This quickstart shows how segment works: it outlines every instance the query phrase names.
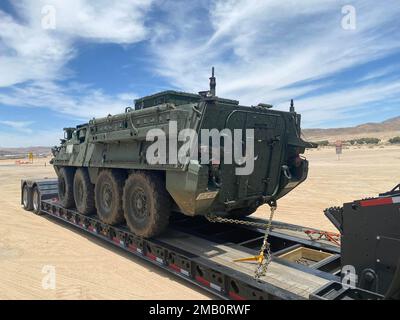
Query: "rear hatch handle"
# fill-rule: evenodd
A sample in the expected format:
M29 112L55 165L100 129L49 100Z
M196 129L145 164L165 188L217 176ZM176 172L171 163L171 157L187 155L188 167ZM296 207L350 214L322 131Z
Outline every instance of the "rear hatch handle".
M292 178L292 177L289 167L287 165L283 165L282 168L283 173L288 180L291 180Z

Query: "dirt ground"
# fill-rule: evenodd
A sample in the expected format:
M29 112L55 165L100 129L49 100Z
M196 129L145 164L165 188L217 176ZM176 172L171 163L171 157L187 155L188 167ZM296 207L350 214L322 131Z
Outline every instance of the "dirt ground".
M323 213L325 207L340 206L345 202L350 202L354 200L373 196L391 190L396 184L400 183L400 146L386 146L384 147L362 148L352 147L348 149L344 149L339 161L335 149L331 148L312 149L307 151L306 156L310 164L309 175L306 181L286 196L278 201L278 208L275 219L284 222L306 226L328 231L337 231ZM266 206L261 206L255 215L266 218L268 209Z
M149 264L127 254L120 250L48 218L36 216L21 209L20 202L20 179L28 177L55 177L51 166L44 166L44 160L35 160L35 164L23 165L15 165L14 161L0 161L0 299L210 299L210 295ZM279 202L276 220L327 230L335 230L323 214L323 209L330 206L339 205L345 202L387 191L400 181L400 147L345 149L339 161L333 148L309 151L306 156L310 161L309 179ZM56 272L56 289L43 289L42 282L45 276L46 266L54 267ZM267 209L264 205L255 214L266 218Z
M168 273L120 250L77 231L73 228L25 211L20 207L20 179L26 177L55 177L52 166L44 166L44 160L36 160L33 165L22 165L16 166L13 161L0 161L0 299L196 299L210 299L212 296L202 290L190 285ZM56 289L43 289L42 282L48 274L41 271L52 270L45 266L55 267L56 277Z

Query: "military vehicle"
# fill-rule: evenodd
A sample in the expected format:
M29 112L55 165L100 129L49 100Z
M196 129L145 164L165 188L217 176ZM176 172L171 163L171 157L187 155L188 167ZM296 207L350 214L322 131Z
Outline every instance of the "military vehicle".
M210 90L195 94L172 91L166 91L135 100L134 108L126 108L124 113L92 120L75 128L64 128L65 136L60 146L53 148L53 164L58 177L59 201L66 208L76 207L81 214L89 215L96 213L103 222L114 225L126 222L131 231L142 237L151 237L159 234L166 228L172 210L191 216L213 214L217 216L243 217L251 214L261 205L271 200L275 201L289 192L306 179L308 171L308 162L300 156L305 150L316 146L301 139L300 115L295 112L292 100L289 112L273 110L271 105L261 103L256 106L241 106L238 101L216 97L216 81L213 70L210 80ZM204 164L192 159L186 163L149 163L146 152L153 142L146 139L148 130L158 128L164 131L168 140L173 135L168 124L174 120L177 132L188 127L198 132L202 129L254 129L254 170L248 175L237 175L235 170L244 164L234 162L214 161ZM241 143L245 150L248 146L249 140L244 137ZM177 141L178 148L183 145L183 141Z

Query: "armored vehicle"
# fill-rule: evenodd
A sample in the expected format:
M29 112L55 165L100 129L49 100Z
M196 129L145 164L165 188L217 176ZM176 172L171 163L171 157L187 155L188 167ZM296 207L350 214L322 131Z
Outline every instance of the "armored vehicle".
M213 73L210 82L210 90L195 94L172 91L166 91L136 100L133 108L126 108L124 113L92 120L75 128L66 128L60 146L53 148L53 164L58 177L60 203L67 208L76 207L80 213L87 215L96 213L106 223L114 225L126 222L131 231L142 237L152 237L162 232L167 227L171 211L177 211L189 216L212 214L222 216L243 217L251 214L261 205L271 200L275 201L286 194L306 179L308 171L308 162L300 156L307 149L315 146L311 143L303 141L300 136L300 115L295 112L292 102L289 112L273 110L270 105L260 103L256 106L241 106L238 101L220 98L215 95L216 80ZM177 158L174 150L180 150L187 143L174 134L189 129L201 136L203 130L219 130L222 147L216 147L211 139L194 144L199 152L212 154L206 163L190 156L186 162L171 161ZM241 151L253 148L254 154L251 159L244 157L245 161L253 161L251 173L238 174L238 169L244 169L243 161L226 161L213 157L215 151L222 153L230 147L231 140L225 139L227 130L239 130L246 131L240 138ZM151 161L161 155L162 147L153 152L153 158L148 156L155 143L168 141L166 161ZM166 133L151 140L148 136L150 132ZM246 129L252 129L252 136L248 134Z

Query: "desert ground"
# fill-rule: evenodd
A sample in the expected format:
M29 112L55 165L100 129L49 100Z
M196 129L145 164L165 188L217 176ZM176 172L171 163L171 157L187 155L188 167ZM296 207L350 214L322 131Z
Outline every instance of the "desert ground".
M286 196L278 201L278 208L275 219L284 222L302 225L328 231L338 231L323 214L323 210L328 207L339 206L346 202L350 202L354 200L373 196L390 190L400 182L400 146L375 146L373 147L351 147L347 149L343 148L343 153L338 161L335 148L325 148L308 150L305 156L309 161L309 175L306 181ZM255 215L266 218L268 208L261 206Z
M0 161L0 299L208 299L213 298L202 290L190 285L163 271L135 257L131 257L122 251L48 218L34 215L23 210L20 204L20 179L30 177L55 177L51 165L44 165L47 160L35 160L34 164L16 165L14 161ZM387 191L400 181L400 146L387 146L383 147L344 149L339 161L333 148L326 148L308 151L306 156L310 163L310 170L308 180L284 198L279 200L276 220L325 230L336 231L323 214L323 209L357 199L370 196ZM43 270L44 266L54 266L56 273L56 289L42 289ZM267 217L267 206L262 206L255 214L261 217Z
M190 285L174 276L120 250L84 234L73 228L41 216L37 216L22 209L20 203L20 179L26 177L55 177L54 169L49 165L44 166L45 160L34 160L34 164L16 166L14 161L0 161L0 299L196 299L210 299L211 295L202 290ZM54 266L56 273L56 289L42 289L42 282L46 274L41 271L46 271L46 266Z

